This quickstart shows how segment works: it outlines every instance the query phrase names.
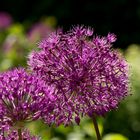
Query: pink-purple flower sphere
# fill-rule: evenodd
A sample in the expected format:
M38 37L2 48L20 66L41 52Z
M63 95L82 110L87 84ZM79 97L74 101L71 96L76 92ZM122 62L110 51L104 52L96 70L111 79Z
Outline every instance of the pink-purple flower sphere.
M117 108L120 102L124 97L128 95L128 66L124 58L116 51L112 49L112 43L116 41L116 35L108 33L107 37L94 36L91 28L78 27L73 28L70 32L64 33L60 30L55 33L52 33L48 39L42 41L39 45L40 50L32 52L29 56L29 60L28 63L31 69L46 82L46 83L55 87L56 91L54 94L58 97L56 102L57 106L54 110L54 119L57 125L63 123L66 125L70 123L75 119L76 123L80 124L80 117L84 115L92 116L94 114L103 115L113 109Z
M52 96L49 92L51 88L50 88L41 80L36 76L32 74L28 74L23 68L18 68L20 69L16 69L6 72L0 74L0 123L0 128L5 127L4 129L8 128L9 127L24 127L24 126L26 122L30 122L41 118L41 113L45 111L49 113L50 107L52 110L53 103L52 105L53 100Z

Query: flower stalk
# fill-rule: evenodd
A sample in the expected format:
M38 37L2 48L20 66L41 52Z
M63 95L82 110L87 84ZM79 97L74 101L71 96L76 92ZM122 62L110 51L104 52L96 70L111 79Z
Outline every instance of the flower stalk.
M94 114L92 118L94 126L96 134L97 140L101 140L101 137L98 126L95 115Z
M18 130L18 140L22 140L22 129L20 127Z

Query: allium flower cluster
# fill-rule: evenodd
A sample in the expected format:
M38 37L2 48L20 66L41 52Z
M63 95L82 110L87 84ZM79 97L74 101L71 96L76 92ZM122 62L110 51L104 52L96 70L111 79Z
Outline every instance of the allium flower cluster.
M18 131L16 130L11 130L7 131L7 132L6 136L0 135L0 140L19 140ZM28 130L24 130L23 132L22 130L22 139L25 140L40 140L42 139L36 136L32 136Z
M31 69L46 82L46 83L55 87L56 91L53 95L57 95L57 99L56 103L58 107L54 109L54 119L58 125L62 123L66 125L70 123L74 118L77 124L79 124L81 116L86 115L92 116L93 114L102 115L111 110L117 108L119 103L128 93L128 73L127 75L128 67L126 62L118 52L112 49L112 43L116 41L116 35L108 33L107 37L93 36L93 29L78 26L67 33L63 33L60 29L57 33L52 33L50 37L42 41L39 45L40 50L32 52L29 56L29 61L28 63Z
M26 122L36 120L40 118L42 112L46 111L46 112L50 110L53 100L52 96L49 92L49 88L44 84L44 82L37 77L32 74L27 74L27 72L22 68L18 69L16 69L0 74L0 127L5 129L12 126L16 128L17 126L17 129L23 127Z

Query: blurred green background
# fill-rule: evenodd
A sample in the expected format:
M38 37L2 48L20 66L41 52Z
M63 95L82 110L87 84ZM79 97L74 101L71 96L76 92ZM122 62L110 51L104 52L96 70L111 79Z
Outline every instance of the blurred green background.
M42 0L38 1L36 0L32 1L22 0L5 0L1 1L0 8L0 71L4 71L12 68L22 66L26 67L28 65L26 63L28 55L30 51L37 48L36 46L40 40L46 37L53 31L59 27L63 27L64 31L70 28L74 25L81 24L95 28L95 34L103 35L107 35L108 32L112 32L116 34L118 38L117 42L113 45L115 49L119 49L122 53L128 62L130 66L130 77L131 91L132 95L122 102L117 110L113 111L109 113L103 118L98 118L98 122L100 130L104 140L140 140L140 111L139 107L140 103L140 44L140 0L109 0L105 1L89 0L84 1L65 0ZM53 127L49 127L44 124L40 121L28 124L27 126L33 134L36 134L42 137L42 140L96 140L94 128L91 120L87 118L83 118L80 126L73 124L72 126L68 127L61 126L57 128Z

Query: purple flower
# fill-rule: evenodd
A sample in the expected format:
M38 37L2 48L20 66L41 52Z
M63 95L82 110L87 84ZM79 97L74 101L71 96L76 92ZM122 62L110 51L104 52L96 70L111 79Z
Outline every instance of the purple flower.
M67 33L63 33L61 30L51 34L51 36L45 40L42 41L39 45L40 50L32 52L29 56L29 60L28 63L31 69L44 80L47 84L52 85L56 88L57 102L56 100L57 107L54 111L55 120L58 125L62 123L66 125L73 121L75 119L76 123L79 124L81 116L85 115L89 115L91 118L93 114L102 115L111 110L116 108L120 102L124 97L128 95L128 67L126 62L124 58L116 51L112 49L112 44L116 39L116 35L108 33L107 37L93 36L93 30L90 28L86 28L78 26Z
M28 38L30 42L36 42L41 38L46 38L53 30L53 29L44 23L43 22L39 22L39 23L34 24L31 28L27 35L28 35Z
M50 108L52 109L54 108L50 107L54 105L52 103L54 99L50 92L51 88L51 87L46 86L44 82L37 77L32 74L27 74L27 72L22 68L18 69L16 69L0 74L0 122L5 122L6 126L15 127L24 127L24 124L29 121L33 121L41 118L41 113L45 112L44 111L49 113ZM4 127L4 123L0 123L0 127Z
M11 17L8 13L2 12L0 12L0 29L6 28L10 26L12 22L12 18Z
M6 136L0 135L0 140L19 140L18 131L16 130L10 130L6 132ZM27 140L40 140L42 139L36 136L32 136L28 130L26 128L23 132L22 130L22 139Z

